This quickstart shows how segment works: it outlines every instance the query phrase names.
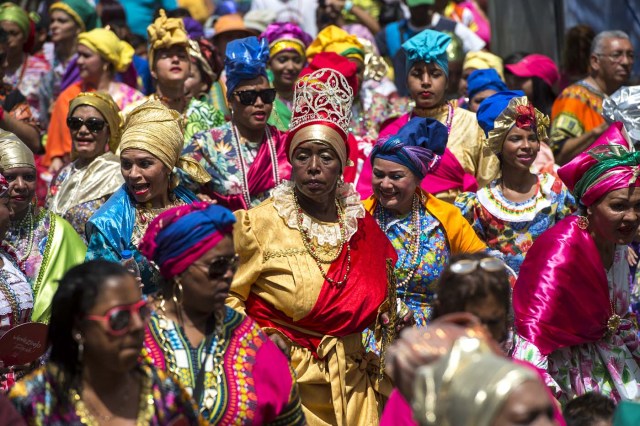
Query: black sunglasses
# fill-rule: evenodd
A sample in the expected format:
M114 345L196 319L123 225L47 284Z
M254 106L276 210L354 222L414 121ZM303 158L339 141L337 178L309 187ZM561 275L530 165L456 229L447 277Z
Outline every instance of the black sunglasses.
M74 131L78 131L84 124L91 133L97 133L104 129L106 124L105 120L100 119L92 117L85 120L79 117L67 117L67 125L70 129Z
M235 273L239 262L239 257L236 253L236 255L224 257L218 257L213 260L209 265L208 270L208 275L210 279L218 279L222 277L230 270Z
M247 106L254 105L259 96L265 104L269 104L273 103L276 97L276 90L272 88L268 89L260 90L255 90L235 91L234 94L238 96L241 104Z

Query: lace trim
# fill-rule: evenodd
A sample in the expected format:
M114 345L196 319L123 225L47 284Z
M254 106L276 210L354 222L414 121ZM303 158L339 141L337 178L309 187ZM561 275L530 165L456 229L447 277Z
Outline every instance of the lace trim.
M336 194L337 198L343 206L346 218L346 235L349 240L357 231L357 221L365 216L365 210L360 200L360 197L351 183L338 186ZM290 181L283 181L280 185L273 189L272 194L273 200L273 204L279 216L283 218L288 227L292 229L298 229L297 218L293 193L294 183ZM338 223L327 223L318 221L303 213L302 227L315 239L319 245L329 245L335 247L340 246L340 229Z

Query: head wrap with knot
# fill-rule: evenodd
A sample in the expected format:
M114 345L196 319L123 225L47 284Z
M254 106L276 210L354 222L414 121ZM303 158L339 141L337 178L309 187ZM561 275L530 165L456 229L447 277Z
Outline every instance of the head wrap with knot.
M421 32L402 44L402 48L406 55L407 70L410 70L413 65L418 62L435 63L448 77L448 65L447 48L451 41L451 37L441 32L428 29Z
M623 86L610 96L605 98L603 102L603 115L608 122L612 123L617 121L622 122L627 133L634 143L640 143L640 86Z
M463 70L468 69L474 69L478 70L485 69L495 69L504 82L504 69L503 60L498 56L488 52L482 51L477 51L475 52L470 52L466 54L463 64Z
M558 170L558 174L567 187L581 204L588 207L611 191L624 188L640 186L640 152L634 151L622 134L622 123L616 122L609 127L586 151L580 154Z
M122 133L123 121L120 113L120 109L108 93L94 92L82 92L73 99L70 103L68 116L71 117L76 108L83 106L90 106L98 110L108 124L109 128L109 149L112 153L116 153Z
M2 130L0 130L0 170L4 171L15 168L29 167L30 168L36 168L34 156L33 152L13 133Z
M420 180L436 168L445 150L448 138L448 132L446 126L434 119L428 118L414 117L394 135L378 141L371 152L370 159L372 166L376 158L387 160L405 166Z
M50 7L49 10L50 13L56 10L60 10L69 15L80 28L84 32L92 30L95 28L100 26L100 20L97 14L96 8L86 0L62 0L54 2Z
M547 128L549 124L549 118L538 110L534 108L522 91L506 91L497 93L487 98L481 103L477 113L477 119L480 126L484 131L487 137L487 144L494 154L501 154L504 141L508 132L515 126L521 129L530 129L535 131L539 141L545 141L547 137Z
M362 45L356 36L348 33L342 29L334 25L330 25L319 32L316 38L307 48L306 55L310 62L318 54L324 52L332 52L347 58L355 58L364 61L365 52Z
M207 92L211 86L218 78L222 70L223 66L217 54L217 51L214 45L205 38L200 38L196 40L192 39L189 40L189 47L188 51L194 63L199 67L202 79L207 85Z
M158 266L163 277L170 279L180 274L215 246L226 236L230 236L236 219L231 211L221 206L204 202L196 202L186 205L172 208L161 213L151 222L140 244L140 252Z
M350 165L347 141L351 117L351 109L355 93L354 86L357 87L357 68L355 64L347 59L333 52L324 52L317 55L308 67L303 69L294 87L294 100L292 110L292 117L287 135L287 153L290 161L296 148L301 144L308 141L318 142L328 145L335 151L341 162L342 169Z
M269 43L270 55L272 57L283 51L288 51L292 50L298 53L301 57L305 57L305 51L312 41L312 37L301 29L298 25L286 22L276 22L269 25L262 34L261 37L266 39Z
M133 47L128 43L119 39L117 35L108 29L97 28L90 31L79 34L78 39L78 44L82 45L99 54L105 60L112 64L117 72L123 72L127 70L133 59L134 51Z
M186 49L188 45L188 34L185 28L183 20L179 18L168 18L163 8L161 9L158 18L152 24L147 27L147 31L149 44L149 50L148 54L150 67L154 68L154 53L159 49L166 49L176 45L183 45Z
M496 70L491 68L489 69L476 70L471 73L467 79L467 92L470 101L477 94L486 90L493 90L497 92L509 91L506 85L502 80Z
M235 40L228 43L226 49L225 66L227 93L227 97L230 99L235 89L242 81L251 80L260 76L267 76L266 67L269 56L269 47L266 39L261 39L254 36Z
M178 112L165 106L158 100L149 100L136 108L128 114L121 139L120 150L122 152L128 149L136 149L145 151L157 158L171 171L176 167L183 170L196 182L202 184L211 180L211 176L207 173L199 163L192 159L180 156L184 142L184 137L181 117Z
M19 6L10 2L6 2L0 5L0 21L6 21L11 22L17 25L23 34L25 41L22 48L24 52L29 53L33 47L35 42L35 24L26 11Z

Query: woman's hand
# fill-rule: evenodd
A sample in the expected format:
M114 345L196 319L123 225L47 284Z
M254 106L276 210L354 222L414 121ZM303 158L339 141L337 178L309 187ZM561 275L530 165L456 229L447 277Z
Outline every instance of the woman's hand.
M50 173L55 174L64 166L64 163L61 157L56 157L54 158L53 158L49 167L49 169Z
M635 252L634 250L631 246L627 246L627 260L630 266L635 266L638 262L638 256Z
M197 197L200 201L209 203L210 204L217 204L217 200L211 199L208 195L200 193L196 195L198 196Z
M416 323L414 317L413 311L407 308L407 310L401 310L400 313L402 314L408 311L407 313L398 319L396 324L395 329L396 334L398 334L404 329L408 327L413 327ZM387 327L390 323L390 319L389 312L383 312L380 316L383 327Z

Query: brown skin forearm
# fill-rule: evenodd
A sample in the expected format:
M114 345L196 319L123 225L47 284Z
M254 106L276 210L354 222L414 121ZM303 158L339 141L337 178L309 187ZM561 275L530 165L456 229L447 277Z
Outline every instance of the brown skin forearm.
M35 153L38 153L42 150L39 132L36 127L32 125L19 120L11 116L5 112L4 116L0 121L0 128L13 133Z
M568 138L565 142L556 159L557 164L564 165L591 145L600 135L604 129L602 126L600 126L578 137L572 138Z

